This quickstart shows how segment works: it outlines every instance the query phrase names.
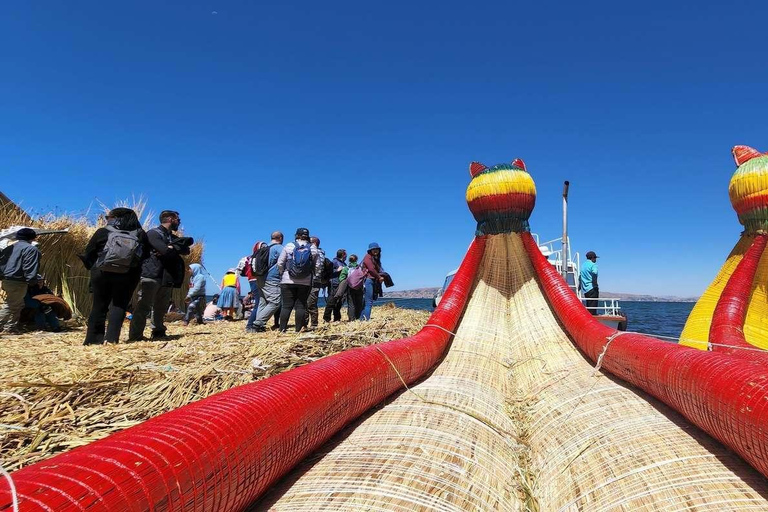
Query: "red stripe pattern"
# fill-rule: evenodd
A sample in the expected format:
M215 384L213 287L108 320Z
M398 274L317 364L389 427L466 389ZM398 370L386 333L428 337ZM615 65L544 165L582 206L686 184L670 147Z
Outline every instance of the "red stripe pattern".
M631 333L621 334L596 321L587 311L552 266L543 256L529 233L521 233L526 250L536 272L541 287L553 310L577 345L591 360L595 362L611 339L602 361L602 369L650 394L679 412L696 425L732 449L766 477L768 474L768 365L727 355L703 351L662 341L652 337Z
M742 357L755 359L759 358L768 361L768 353L755 352L756 348L746 341L743 329L750 300L752 287L759 263L766 246L768 238L765 234L758 234L729 279L719 299L713 314L709 337L709 341L714 344L711 351L725 353ZM732 347L738 347L754 349L749 351L740 350Z
M346 351L255 383L237 387L162 415L96 442L24 468L12 474L19 494L21 511L192 511L201 512L241 510L258 498L269 486L346 425L393 393L404 388L400 376L409 384L420 378L439 361L447 349L451 336L463 311L485 249L485 237L473 241L460 268L428 323L446 330L427 325L414 336L377 345ZM11 494L3 479L0 510L11 510Z

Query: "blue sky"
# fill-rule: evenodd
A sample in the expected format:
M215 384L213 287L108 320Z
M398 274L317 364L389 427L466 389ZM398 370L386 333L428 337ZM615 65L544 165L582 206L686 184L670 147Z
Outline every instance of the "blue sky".
M601 254L601 288L614 291L680 295L701 294L738 238L741 229L728 201L727 185L734 168L729 148L744 143L768 151L766 84L765 2L731 3L725 8L698 2L676 3L393 2L211 2L12 2L4 4L0 26L3 78L0 82L0 166L2 191L32 210L84 211L97 199L105 203L144 194L153 210L179 209L187 232L206 241L205 264L217 277L275 228L290 234L300 225L320 236L325 249L363 253L370 240L382 244L384 264L400 288L439 285L445 273L458 265L475 229L464 199L470 160L489 165L523 157L538 187L538 200L531 222L543 239L559 237L562 180L571 180L571 234L577 250Z

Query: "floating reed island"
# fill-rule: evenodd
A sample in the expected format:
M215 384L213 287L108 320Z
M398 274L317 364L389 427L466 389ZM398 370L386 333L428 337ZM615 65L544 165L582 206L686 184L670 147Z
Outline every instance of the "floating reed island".
M13 470L95 440L186 404L227 389L271 376L337 352L412 335L426 322L430 313L385 306L375 308L370 322L334 323L311 332L280 334L276 331L258 334L245 334L243 322L219 322L184 328L179 321L168 324L169 340L83 347L83 329L60 333L31 333L3 339L0 349L0 457L6 470Z
M97 213L91 214L46 213L41 215L31 215L11 202L0 202L0 229L21 225L41 230L66 230L67 232L41 236L37 239L41 253L41 265L40 272L46 279L48 286L68 303L76 319L87 318L90 312L92 301L89 288L89 273L84 267L78 255L83 253L89 240L96 230L106 224L105 214L110 208L101 204ZM141 198L130 201L122 201L114 205L133 209L143 221L145 230L157 224L157 218L146 206L146 201ZM184 257L187 264L202 262L204 247L202 240L196 240L189 255ZM173 299L177 305L183 303L188 287L186 279L181 289L174 290Z

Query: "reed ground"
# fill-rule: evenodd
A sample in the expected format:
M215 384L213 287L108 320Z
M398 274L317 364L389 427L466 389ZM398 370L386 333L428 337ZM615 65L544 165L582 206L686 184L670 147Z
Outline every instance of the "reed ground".
M430 313L384 306L374 308L371 322L333 323L310 332L280 334L275 331L257 334L245 334L245 321L220 322L184 327L180 321L168 323L168 340L83 347L84 329L78 326L64 333L31 332L17 336L4 336L0 344L0 460L7 470L15 470L53 455L104 437L111 433L223 390L262 379L340 351L412 335L426 323ZM121 339L127 339L127 322Z

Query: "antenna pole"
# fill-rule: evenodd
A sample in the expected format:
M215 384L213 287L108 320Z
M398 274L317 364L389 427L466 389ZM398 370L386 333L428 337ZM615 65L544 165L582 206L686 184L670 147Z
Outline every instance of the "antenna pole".
M565 181L563 191L563 224L562 247L562 265L561 270L563 278L567 283L567 278L569 255L569 247L567 225L568 191L569 193L569 181Z

